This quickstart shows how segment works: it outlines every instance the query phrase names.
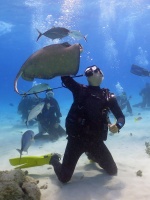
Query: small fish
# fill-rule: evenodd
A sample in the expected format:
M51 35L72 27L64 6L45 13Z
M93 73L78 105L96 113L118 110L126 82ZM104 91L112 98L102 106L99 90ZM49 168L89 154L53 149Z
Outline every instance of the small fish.
M80 31L75 30L71 30L69 33L69 36L73 37L72 38L80 40L80 39L84 38L84 39L87 43L87 38L86 40L87 36L86 34L86 36L82 35Z
M28 152L28 148L29 148L31 144L34 139L34 132L32 130L28 130L25 132L24 133L22 136L21 141L21 149L16 149L20 154L20 158L21 160L22 153L23 151Z
M37 30L39 34L38 39L37 37L37 42L42 35L43 35L47 37L53 39L51 40L58 39L62 39L64 37L68 36L68 35L70 31L68 29L61 27L54 27L50 29L43 33L41 33L37 28Z
M141 120L142 118L143 117L138 117L134 119L135 121L136 122Z
M38 83L40 84L35 85L29 90L23 94L24 96L29 95L35 94L35 96L38 92L39 93L46 91L51 89L50 88L48 84L42 83Z
M35 106L30 112L27 119L26 124L27 125L29 121L30 121L36 118L37 116L42 110L44 106L44 102L41 102Z

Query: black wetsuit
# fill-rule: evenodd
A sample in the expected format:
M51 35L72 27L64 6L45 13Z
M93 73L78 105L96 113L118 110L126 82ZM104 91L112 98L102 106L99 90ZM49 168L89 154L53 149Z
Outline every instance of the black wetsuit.
M51 97L49 98L51 99L45 98L44 101L45 103L41 113L37 116L37 120L39 123L39 133L34 137L35 139L40 138L42 137L43 133L46 133L46 131L49 135L49 139L51 140L55 140L62 136L66 134L65 130L59 125L58 128L55 128L55 124L58 123L60 123L60 117L62 117L60 110L59 105L55 98ZM48 104L50 104L50 108L48 110L47 105Z
M110 152L109 151L103 141L107 139L107 132L108 118L107 114L110 109L118 121L116 123L119 129L124 125L125 119L123 114L117 102L115 97L106 89L101 89L100 87L90 86L84 86L78 83L70 77L66 76L62 78L63 83L73 94L74 101L66 119L66 131L68 135L68 141L65 152L62 164L58 161L52 163L54 170L58 178L62 182L68 182L71 178L78 160L81 155L85 152L89 152L94 159L108 174L113 175L117 174L117 167Z

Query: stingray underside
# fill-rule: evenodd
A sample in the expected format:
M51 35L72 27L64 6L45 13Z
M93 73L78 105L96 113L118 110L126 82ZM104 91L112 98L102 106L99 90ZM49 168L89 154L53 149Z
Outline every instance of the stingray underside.
M50 45L43 48L39 50L30 56L23 65L21 69L22 73L21 75L23 79L28 80L33 80L34 78L45 79L50 79L57 76L70 75L76 75L79 69L80 57L80 45L78 44L71 45L57 44L53 44L55 45Z

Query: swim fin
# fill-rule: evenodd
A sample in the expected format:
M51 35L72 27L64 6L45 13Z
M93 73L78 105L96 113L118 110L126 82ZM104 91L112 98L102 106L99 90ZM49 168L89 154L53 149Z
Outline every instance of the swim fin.
M47 164L49 164L51 157L54 154L46 154L48 155L36 156L26 156L19 158L21 157L13 158L9 159L9 161L12 166L18 166L14 168L17 169L26 168L40 166Z
M141 76L145 76L150 77L150 71L148 71L148 70L133 64L132 64L130 72L136 75Z

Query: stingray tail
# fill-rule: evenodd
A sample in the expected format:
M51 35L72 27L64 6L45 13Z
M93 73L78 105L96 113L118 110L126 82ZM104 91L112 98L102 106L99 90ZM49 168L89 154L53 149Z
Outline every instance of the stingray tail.
M19 95L23 95L21 94L20 94L17 87L17 83L19 78L22 74L23 73L19 71L15 79L14 84L14 89Z
M38 42L39 38L43 35L42 34L37 28L36 30L38 31L39 35L37 39Z

